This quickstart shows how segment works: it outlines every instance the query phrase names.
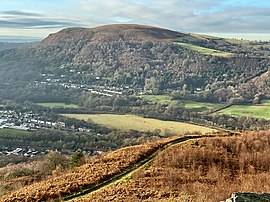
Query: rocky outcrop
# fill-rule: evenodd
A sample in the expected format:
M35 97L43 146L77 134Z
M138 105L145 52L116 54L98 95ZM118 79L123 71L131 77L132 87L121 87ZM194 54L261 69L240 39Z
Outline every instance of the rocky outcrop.
M227 199L226 202L270 202L270 194L266 193L261 194L251 193L233 193L231 197L232 198Z

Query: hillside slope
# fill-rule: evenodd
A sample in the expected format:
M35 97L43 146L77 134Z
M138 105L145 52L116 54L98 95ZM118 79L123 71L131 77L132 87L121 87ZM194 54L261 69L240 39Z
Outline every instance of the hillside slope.
M171 147L158 155L150 165L137 171L128 179L117 184L111 185L90 194L82 198L79 198L72 201L139 201L177 201L182 202L186 201L199 202L214 202L226 200L233 192L252 192L261 193L270 192L269 157L266 155L269 149L270 132L247 132L240 135L242 136L226 137L217 137L195 140L186 144L179 144Z
M87 39L97 43L101 42L116 41L120 40L127 41L132 41L130 40L139 41L152 41L169 40L173 40L178 37L186 36L188 34L184 34L177 32L173 31L156 27L140 25L124 24L117 24L113 25L107 25L94 28L68 28L54 34L50 34L47 38L42 41L42 44L46 46L48 45L65 43L67 41L74 41L85 40Z
M191 94L199 99L206 99L214 101L224 101L241 96L248 100L253 99L257 92L247 94L247 90L239 91L239 85L266 72L269 66L268 49L269 44L243 44L231 42L225 39L204 37L199 35L192 35L149 26L137 25L111 25L94 28L68 28L49 36L36 46L0 52L0 94L2 99L10 99L40 101L62 101L66 98L71 98L74 92L62 87L74 85L78 90L81 85L90 87L94 85L128 88L127 93L142 91L147 91L156 93L169 90L180 90L187 85L187 94ZM200 89L199 94L194 94L196 89ZM52 89L56 92L51 93Z
M104 185L130 172L152 159L157 152L168 145L186 141L190 139L199 138L201 136L191 136L189 137L175 137L158 140L158 141L146 144L123 148L103 155L92 158L84 165L80 167L71 170L58 176L51 176L46 180L24 187L14 192L1 197L0 196L0 201L19 201L23 200L30 201L34 201L55 199L60 198L58 199L68 198L83 194L99 188L103 183Z
M205 137L199 136L189 136L181 138L177 137L166 139L153 143L124 148L106 154L89 160L86 164L57 176L52 176L45 180L25 187L7 195L0 197L0 201L19 201L24 200L29 201L50 200L54 199L79 201L173 201L214 202L224 200L230 196L233 192L270 192L269 158L270 132L261 131L259 132L245 132L231 136L227 136L221 133Z

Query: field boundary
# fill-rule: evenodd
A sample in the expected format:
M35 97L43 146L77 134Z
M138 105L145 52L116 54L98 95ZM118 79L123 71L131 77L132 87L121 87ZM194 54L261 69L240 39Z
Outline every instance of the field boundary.
M234 104L230 103L228 104L227 104L219 108L218 108L206 113L208 115L212 114L227 108L228 108L230 107Z

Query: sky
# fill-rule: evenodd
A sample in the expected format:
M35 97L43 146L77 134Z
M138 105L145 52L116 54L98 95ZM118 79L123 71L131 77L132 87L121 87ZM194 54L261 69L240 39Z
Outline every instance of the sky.
M270 0L0 0L0 37L5 38L19 37L28 39L33 38L46 38L50 33L54 33L64 28L71 27L94 27L109 24L141 24L161 27L181 32L200 33L211 35L234 38L242 38L256 40L270 40Z

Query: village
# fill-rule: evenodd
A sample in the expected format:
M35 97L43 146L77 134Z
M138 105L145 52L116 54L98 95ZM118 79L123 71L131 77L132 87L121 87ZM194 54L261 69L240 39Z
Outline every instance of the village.
M45 117L40 115L41 114L36 114L30 111L31 112L18 112L14 110L0 110L0 128L2 129L6 128L22 130L31 131L41 129L47 129L45 128L52 129L69 130L72 128L68 128L64 122L53 122L49 120L45 120L47 119Z
M52 129L61 130L72 131L89 132L92 130L91 129L83 127L79 127L75 128L74 125L68 126L65 122L57 121L53 121L48 118L47 117L40 114L34 113L32 111L26 112L20 112L13 110L0 110L0 129L14 129L28 131L34 131L40 129Z
M108 85L106 81L111 79L104 77L100 76L96 76L92 73L87 73L84 71L80 71L73 69L66 69L61 66L59 70L60 72L48 73L44 73L40 74L40 79L28 84L27 86L36 88L40 87L49 86L55 86L62 87L66 89L72 89L89 92L93 94L100 95L108 97L112 97L114 96L119 97L123 95L133 94L140 95L147 93L144 88L135 88L129 85L123 85L119 87ZM82 79L76 79L75 75ZM87 81L82 83L82 80Z
M85 74L84 72L76 72L75 70L71 69L71 70L60 75L52 74L41 74L41 79L37 81L34 81L34 83L29 83L28 86L36 87L43 86L60 86L66 89L73 89L85 91L90 92L93 94L101 95L109 97L116 96L120 96L125 94L124 91L130 88L128 87L130 86L117 87L102 85L95 84L102 80L106 80L106 78L99 77L97 76L93 77L94 81L93 84L81 84L72 79L72 76L70 79L70 74L75 75L73 74L77 74L81 76Z
M27 148L23 148L19 147L15 148L11 148L11 149L7 147L3 147L0 152L0 157L1 155L4 156L12 156L10 155L21 156L31 158L36 156L39 155L44 155L48 153L49 152L48 150L44 150L40 151L34 148L29 147Z

